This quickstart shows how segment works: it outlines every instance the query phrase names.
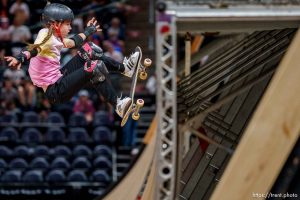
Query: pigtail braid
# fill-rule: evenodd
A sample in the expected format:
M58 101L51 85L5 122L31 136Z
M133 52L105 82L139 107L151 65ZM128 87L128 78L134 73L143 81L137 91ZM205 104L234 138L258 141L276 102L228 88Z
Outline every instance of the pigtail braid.
M46 36L41 42L42 43L36 44L26 44L28 45L27 48L30 52L31 51L35 49L36 49L40 52L41 51L41 47L40 46L44 44L49 40L53 33L53 32L52 28L47 29L49 30Z

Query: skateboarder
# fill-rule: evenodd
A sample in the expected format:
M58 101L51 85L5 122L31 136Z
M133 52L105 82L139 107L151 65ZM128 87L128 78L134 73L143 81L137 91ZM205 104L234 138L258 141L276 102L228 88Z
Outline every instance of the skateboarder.
M132 77L139 56L139 52L135 51L129 58L125 58L122 64L108 57L104 56L101 48L90 42L84 42L91 34L101 30L97 22L94 18L89 21L83 33L78 34L69 39L67 36L71 29L71 23L74 18L74 15L71 9L63 4L54 3L52 4L47 4L43 11L42 18L45 28L41 29L38 34L34 44L28 45L17 57L8 56L4 57L10 67L20 69L22 63L30 60L29 69L29 74L34 85L43 89L45 95L52 104L66 102L82 88L88 86L92 86L108 100L116 109L117 114L122 118L127 108L131 103L131 98L127 97L122 98L117 96L116 92L108 80L106 81L108 73L112 71L120 73L128 77ZM71 59L61 70L60 65L61 50L63 47L68 48L79 48L78 54Z

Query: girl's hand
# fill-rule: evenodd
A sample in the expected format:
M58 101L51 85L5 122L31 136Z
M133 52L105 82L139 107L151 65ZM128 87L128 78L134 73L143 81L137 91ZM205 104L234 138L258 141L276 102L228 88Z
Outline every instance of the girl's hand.
M87 26L87 27L91 26L95 26L96 27L96 31L99 32L103 30L100 28L100 25L97 25L97 20L93 17L92 19L88 21Z
M5 56L4 59L8 62L10 63L7 65L13 69L15 69L20 70L21 68L21 64L15 57L9 56Z

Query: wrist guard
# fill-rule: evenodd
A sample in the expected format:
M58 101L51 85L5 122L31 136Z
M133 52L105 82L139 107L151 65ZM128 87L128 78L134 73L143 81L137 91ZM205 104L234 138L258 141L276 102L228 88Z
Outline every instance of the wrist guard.
M87 27L86 27L83 33L84 33L85 36L88 37L92 34L96 32L97 30L96 26L95 25L91 25Z
M16 56L16 58L22 65L25 61L29 60L26 55L26 54L22 52L20 53Z

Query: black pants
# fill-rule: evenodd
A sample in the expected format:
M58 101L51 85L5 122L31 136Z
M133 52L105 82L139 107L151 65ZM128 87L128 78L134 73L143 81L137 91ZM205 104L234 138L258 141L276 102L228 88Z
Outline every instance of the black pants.
M55 84L49 85L45 93L46 96L52 104L63 103L71 99L78 91L84 87L94 87L98 93L102 95L108 102L115 106L117 101L117 94L110 81L109 77L106 77L105 81L95 84L91 84L90 79L92 78L92 74L84 70L84 66L85 62L79 55L75 55L61 70L63 75ZM125 68L124 68L123 64L116 61L106 56L102 56L101 59L106 66L109 72L123 72Z

